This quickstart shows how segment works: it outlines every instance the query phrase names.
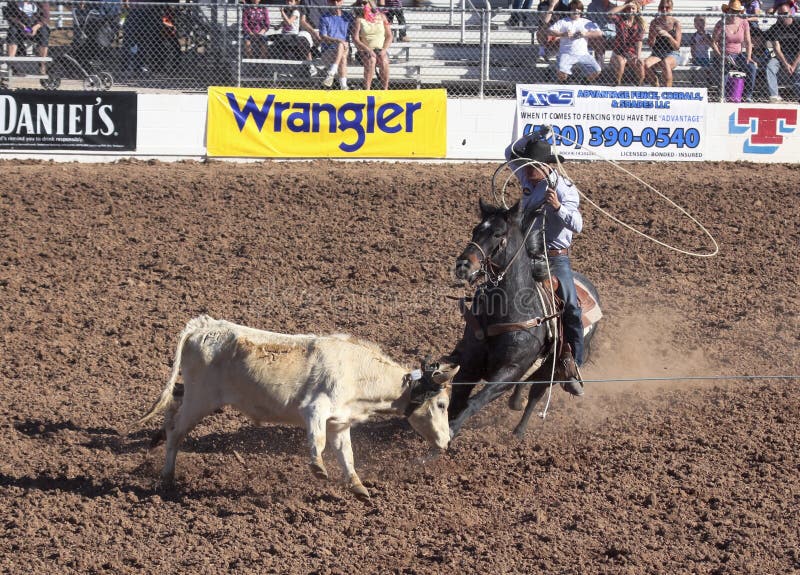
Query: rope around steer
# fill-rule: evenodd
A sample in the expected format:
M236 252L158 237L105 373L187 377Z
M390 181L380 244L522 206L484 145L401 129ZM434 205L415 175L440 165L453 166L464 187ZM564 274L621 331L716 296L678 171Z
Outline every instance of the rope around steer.
M686 376L664 377L626 378L586 379L581 379L582 383L638 382L666 381L731 380L748 380L752 381L758 379L787 381L796 380L800 380L800 375L785 375L773 376L759 375L729 376L723 375L721 376ZM557 384L568 383L568 380L559 380L552 380L532 381L513 381L479 382L475 383L467 382L451 382L451 385L474 385L478 384L489 385L549 385L547 401L543 410L538 412L538 416L542 419L545 419L549 408L552 392L552 387Z
M656 377L618 378L594 379L581 379L583 383L637 382L660 381L712 380L756 380L760 379L769 380L781 380L785 381L800 380L800 375L779 375L775 376L765 375L746 375L742 376L726 375L720 375L718 376L690 376ZM476 382L451 382L451 385L549 385L567 383L571 380L543 380L541 381L500 381L488 382L484 381Z

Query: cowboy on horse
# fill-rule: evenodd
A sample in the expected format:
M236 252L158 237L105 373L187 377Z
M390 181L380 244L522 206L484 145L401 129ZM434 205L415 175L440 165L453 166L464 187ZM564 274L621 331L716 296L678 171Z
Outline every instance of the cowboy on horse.
M544 217L544 233L550 275L557 279L556 293L563 303L563 310L561 315L564 343L559 358L559 367L565 381L562 385L566 391L577 396L583 395L583 388L578 367L584 363L584 330L581 307L576 290L573 272L570 262L570 253L573 235L581 232L583 223L579 208L580 194L575 184L558 171L558 166L564 160L546 140L548 129L542 128L509 145L504 155L522 187L522 205L524 210L543 208L533 225L540 228ZM535 250L529 249L529 254L535 258ZM535 277L538 281L548 277L545 271L544 277ZM540 267L534 263L534 274Z

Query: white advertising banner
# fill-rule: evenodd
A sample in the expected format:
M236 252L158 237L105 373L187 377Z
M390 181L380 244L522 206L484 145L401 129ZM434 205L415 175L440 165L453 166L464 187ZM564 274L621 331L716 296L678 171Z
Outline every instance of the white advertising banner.
M710 106L708 125L708 150L707 159L727 161L778 162L797 163L800 159L800 109L795 102L780 104L765 104L741 103L717 104Z
M552 85L517 85L517 138L543 125L551 126L559 153L570 159L583 159L700 161L705 160L707 101L707 89L691 88L616 87Z

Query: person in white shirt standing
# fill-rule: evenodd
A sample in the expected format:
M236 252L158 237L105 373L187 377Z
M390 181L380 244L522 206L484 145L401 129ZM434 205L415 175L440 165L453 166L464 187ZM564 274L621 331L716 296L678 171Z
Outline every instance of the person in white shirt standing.
M602 32L596 24L583 17L584 7L580 0L572 0L569 5L569 18L562 19L549 26L547 34L559 38L559 52L557 76L560 82L565 82L571 75L573 69L576 65L583 68L587 81L594 81L600 74L601 68L596 59L589 52L587 38L597 38L602 37ZM551 0L550 8L544 18L544 25L548 26L558 0Z

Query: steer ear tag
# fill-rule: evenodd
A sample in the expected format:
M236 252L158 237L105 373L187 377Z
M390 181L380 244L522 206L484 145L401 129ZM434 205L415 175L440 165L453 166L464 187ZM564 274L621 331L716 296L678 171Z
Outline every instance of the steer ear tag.
M422 377L422 371L418 369L416 369L410 372L411 380L412 381L416 381L421 379Z

